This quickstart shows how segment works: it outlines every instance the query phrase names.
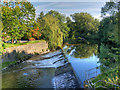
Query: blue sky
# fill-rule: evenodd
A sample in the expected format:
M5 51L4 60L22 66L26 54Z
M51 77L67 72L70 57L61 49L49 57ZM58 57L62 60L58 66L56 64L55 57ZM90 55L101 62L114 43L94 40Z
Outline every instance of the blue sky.
M66 16L70 16L72 14L76 13L85 12L89 13L94 17L98 19L102 19L100 18L101 12L101 6L102 8L105 4L105 2L111 1L109 0L26 0L30 2L34 5L34 6L36 10L36 18L37 18L40 12L43 11L45 13L46 13L51 10L55 10L61 13L61 14L65 14ZM18 0L21 1L23 0Z
M105 4L105 0L100 0L102 1L98 0L96 0L98 1L94 0L87 2L87 0L84 0L84 3L83 0L79 0L79 3L78 0L75 1L77 2L72 2L72 0L71 1L70 3L70 0L69 1L69 2L65 0L64 1L62 0L59 2L58 2L59 0L57 2L55 0L51 0L56 2L48 2L50 0L44 0L44 2L40 2L43 0L39 0L38 2L36 1L32 2L34 1L29 0L34 6L36 9L36 16L37 18L39 14L42 10L45 14L46 13L51 10L55 10L61 13L67 15L65 16L69 16L70 14L83 12L87 12L89 13L94 17L98 19L102 19L100 18L101 12L101 6L102 8ZM62 1L64 2L61 2Z

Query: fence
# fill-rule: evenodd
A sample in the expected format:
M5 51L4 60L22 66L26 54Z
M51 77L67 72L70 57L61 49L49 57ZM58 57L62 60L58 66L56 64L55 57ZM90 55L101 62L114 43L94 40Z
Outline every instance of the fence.
M95 74L95 76L91 78L93 78L97 76L98 75L98 71L99 67L95 67L95 68L90 69L85 72L85 80L91 79L90 76L94 74Z

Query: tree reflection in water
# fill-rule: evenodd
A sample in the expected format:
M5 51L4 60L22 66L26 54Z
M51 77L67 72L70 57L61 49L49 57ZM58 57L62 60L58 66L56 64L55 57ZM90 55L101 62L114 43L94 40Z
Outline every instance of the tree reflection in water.
M93 53L96 55L98 51L98 46L99 45L95 44L81 43L82 44L72 45L67 45L67 48L64 50L66 50L66 54L70 54L71 52L71 56L75 57L76 58L82 58L80 59L84 58L88 58L93 55Z

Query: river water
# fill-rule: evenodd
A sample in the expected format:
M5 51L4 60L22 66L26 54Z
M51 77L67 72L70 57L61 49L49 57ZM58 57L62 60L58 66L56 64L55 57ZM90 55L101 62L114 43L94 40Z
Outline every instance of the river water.
M62 50L58 50L53 52L47 53L49 54L35 56L30 59L25 61L20 64L14 66L5 70L3 70L2 75L2 87L5 88L78 88L78 83L75 81L79 80L81 83L81 87L83 87L83 84L86 77L85 76L85 71L100 65L101 64L97 63L99 60L97 56L97 45L79 44L81 45L73 45L65 46L62 52ZM70 62L74 71L74 72L71 72L71 69L67 66L63 68L60 68L68 64L68 62ZM64 52L65 56L69 59L68 60L64 57L63 52ZM98 68L98 74L100 74L100 70ZM95 76L91 74L90 78ZM76 74L76 77L74 74L75 73ZM78 78L76 79L77 76ZM42 61L41 59L42 57ZM56 73L57 71L57 75Z
M56 50L58 51L51 52L47 54L43 55L34 56L30 59L25 61L20 64L13 66L15 67L8 68L2 71L2 88L78 88L76 80L77 81L73 73L72 74L70 67L69 69L69 64L64 56L62 52L62 50ZM42 57L42 61L41 59Z
M92 78L98 75L99 73L100 75L100 71L99 67L98 69L92 69L93 68L100 66L99 59L97 56L97 54L98 46L94 44L93 45L89 44L81 44L79 45L72 45L66 46L68 45L64 46L64 47L63 49L65 54L69 61L71 63L74 70L78 78L81 83L81 87L83 87L84 83L85 80L88 79ZM88 76L86 75L91 74ZM90 70L91 68L92 70ZM88 71L89 70L91 71Z

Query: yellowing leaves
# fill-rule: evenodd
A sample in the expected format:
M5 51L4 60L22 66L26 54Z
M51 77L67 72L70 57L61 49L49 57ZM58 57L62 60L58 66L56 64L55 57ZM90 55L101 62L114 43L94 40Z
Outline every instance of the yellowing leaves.
M16 9L19 9L19 6L15 6Z

